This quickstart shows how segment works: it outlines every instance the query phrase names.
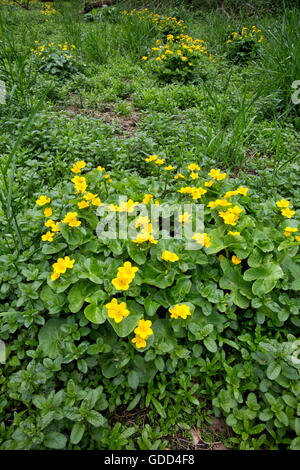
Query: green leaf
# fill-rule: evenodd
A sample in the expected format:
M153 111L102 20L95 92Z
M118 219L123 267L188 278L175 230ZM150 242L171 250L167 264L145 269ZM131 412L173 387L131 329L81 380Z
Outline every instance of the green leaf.
M45 285L42 289L40 295L40 297L43 302L45 306L49 311L49 313L53 313L52 314L61 312L66 301L66 296L63 294L59 294L55 292L47 285Z
M39 343L45 355L52 359L54 359L59 356L60 352L60 348L62 337L63 339L64 334L60 329L62 325L66 323L64 320L58 319L49 319L42 327L39 332L38 339L39 337Z
M63 249L67 247L67 244L65 243L58 243L55 245L47 244L43 245L42 252L45 254L54 254L59 252L63 250Z
M95 427L101 427L105 425L106 421L106 420L102 415L102 414L94 410L90 410L86 417L87 421Z
M72 444L78 444L81 440L85 431L85 424L81 422L77 422L73 425L70 437L70 440Z
M56 449L61 449L65 448L67 440L66 436L64 434L57 432L51 432L45 435L44 444L47 448Z
M163 407L160 403L156 398L152 397L151 400L157 411L162 418L166 418L166 413Z
M97 324L101 324L105 322L107 319L107 310L104 306L104 303L99 304L95 303L92 303L86 307L84 311L84 314L87 319L93 323Z
M133 389L137 389L137 388L139 384L139 374L135 370L131 370L128 375L128 383L129 387Z
M281 371L281 366L275 362L271 362L268 367L266 372L267 376L270 380L275 380L279 375Z
M139 265L141 265L145 263L147 258L147 251L142 251L142 248L140 247L135 246L135 244L134 243L130 243L127 248L128 249L128 253L130 257L133 261Z
M144 304L145 310L147 315L151 317L154 316L157 310L160 306L160 304L154 301L153 302L153 297L154 296L150 295L145 299Z
M209 351L214 353L215 351L216 353L218 348L216 342L212 338L208 337L209 338L205 338L203 341L204 344Z

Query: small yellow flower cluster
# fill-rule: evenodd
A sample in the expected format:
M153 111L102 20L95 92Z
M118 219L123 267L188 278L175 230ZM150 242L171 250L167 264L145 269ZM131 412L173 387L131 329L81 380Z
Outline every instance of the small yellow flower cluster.
M125 302L120 302L122 303L118 304L118 300L115 298L113 298L110 303L109 303L104 306L108 309L108 317L114 319L116 323L120 323L124 318L129 316L130 313L127 307Z
M184 225L191 222L191 216L188 212L184 212L184 213L178 216L178 221L182 223L182 225Z
M133 280L135 276L135 274L138 270L138 268L131 265L131 262L125 262L123 266L118 268L118 270L117 277L112 280L112 284L116 289L117 290L128 290L130 284Z
M51 42L47 44L43 44L40 46L38 46L38 40L34 41L36 48L32 48L31 51L34 55L39 57L44 60L48 54L55 52L62 52L64 56L68 59L72 58L71 57L70 53L76 47L73 44L69 46L67 42L63 44L56 44L53 42Z
M177 18L173 17L162 16L153 12L149 11L148 8L143 8L145 9L139 10L133 9L130 11L125 10L122 12L125 17L134 17L139 19L139 21L143 21L152 23L156 26L158 30L163 32L167 31L171 31L182 32L186 27L184 24L183 20L178 20Z
M203 195L207 193L207 190L201 187L193 187L187 186L179 189L178 192L182 194L187 194L191 196L194 200L200 199Z
M264 38L263 37L261 33L261 30L255 27L257 26L253 25L252 28L248 29L247 27L243 27L240 33L239 35L239 33L235 31L231 33L228 37L227 42L229 44L233 42L231 41L239 41L244 39L248 39L252 41L256 41L260 44Z
M68 212L62 220L61 222L70 226L71 227L78 227L80 224L81 226L81 221L77 220L77 212Z
M139 217L136 222L136 228L141 227L141 229L137 236L137 237L133 242L137 244L141 244L148 241L153 244L157 244L159 242L158 241L154 239L153 234L152 236L153 230L152 225L149 220L148 217Z
M40 11L43 15L48 16L48 17L53 16L58 14L57 10L54 9L50 4L51 3L45 3ZM46 20L47 22L47 19Z
M82 172L81 171L86 165L87 164L83 161L76 161L78 162L74 163L72 168L71 169L72 173L73 172L77 174Z
M114 212L124 212L131 213L134 211L134 207L140 203L136 202L135 202L131 199L127 200L129 201L122 201L119 206L112 204L109 207L110 210Z
M276 206L281 209L281 214L285 217L291 219L295 212L294 210L291 210L289 206L291 205L290 201L286 200L287 199L282 199L278 201L276 201ZM287 226L284 230L284 236L289 237L294 233L298 231L298 229ZM295 236L295 241L299 242L300 240L300 236L296 235Z
M55 235L55 232L59 231L58 224L51 219L49 219L45 224L46 228L51 228L52 231L47 231L45 235L44 233L41 237L43 241L47 241L52 242ZM36 201L36 202L40 207L50 203L51 199L45 195L41 195ZM43 212L45 217L48 218L52 216L53 212L51 207L46 207Z
M276 202L277 207L280 208L281 208L281 214L286 217L290 219L295 213L295 211L291 210L289 206L290 206L291 203L288 201L284 199L280 199L282 200Z
M73 182L77 193L85 193L85 191L87 187L87 185L85 177L76 175L71 181Z
M167 250L166 250L162 253L161 258L162 260L166 261L175 262L179 260L180 258L176 254L171 252Z
M151 59L154 58L160 68L160 63L166 62L167 63L178 63L176 64L185 63L190 67L194 65L194 60L201 55L207 55L211 61L213 59L212 55L208 53L206 46L204 46L204 41L198 38L194 39L188 35L182 34L176 36L170 35L167 36L167 43L162 45L160 40L156 41L156 45L152 47ZM141 59L145 60L149 58L145 56Z
M188 319L186 318L191 315L190 307L184 304L176 304L174 307L169 309L169 311L171 314L171 318L176 319L180 318L184 319Z
M71 260L68 256L63 257L65 258L58 258L57 262L53 264L53 273L51 276L51 280L54 281L59 278L61 274L65 273L67 269L72 269L75 262L75 259Z
M239 214L244 211L238 206L236 205L232 208L228 208L227 212L221 211L218 213L221 218L223 218L225 224L235 226L238 219L239 219Z
M135 329L134 332L136 336L132 339L132 343L135 344L138 349L146 347L146 342L149 337L153 334L153 330L151 329L152 323L150 320L146 320L143 319L139 320L138 325Z
M227 174L225 173L221 173L221 170L219 169L211 169L209 173L207 174L210 176L215 180L218 181L220 181L226 178Z

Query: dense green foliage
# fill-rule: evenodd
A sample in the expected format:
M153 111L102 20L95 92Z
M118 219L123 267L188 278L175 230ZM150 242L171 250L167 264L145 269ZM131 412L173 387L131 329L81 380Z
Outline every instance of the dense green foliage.
M1 152L0 203L1 236L0 243L0 338L6 345L6 362L0 365L0 449L150 449L179 448L181 435L189 448L194 448L189 429L199 426L207 444L222 440L228 447L244 449L300 449L299 368L300 285L299 246L299 105L292 102L292 83L299 78L299 11L290 7L274 9L266 2L259 2L257 12L242 11L235 5L212 11L173 3L161 10L150 9L132 13L129 2L81 15L82 2L55 2L50 8L33 1L29 11L11 2L0 2L0 79L6 84L6 104L0 104ZM199 250L186 250L183 240L146 240L138 244L130 240L100 240L96 237L98 196L103 203L118 205L119 194L140 204L149 193L160 204L194 202L205 204L205 234ZM128 260L138 269L129 287L120 294L112 282L121 266ZM131 342L140 319L150 320L152 331L143 348ZM109 315L108 303L114 298L125 303L131 314L118 323ZM51 227L45 228L44 207L50 208L58 229L49 241L40 239ZM50 278L58 258L68 256L76 261L56 279ZM211 418L224 417L231 433L220 436L210 428ZM87 164L77 173L87 183L87 190L78 190L73 165L82 160ZM176 305L188 306L191 314L186 319L169 315ZM228 223L230 215L219 214L231 207L240 208L232 224ZM177 262L166 261L161 256L165 250L178 254ZM253 31L253 25L263 34L254 40L242 31ZM228 38L232 32L240 32L240 42L232 45ZM43 207L36 204L42 194L52 199ZM77 217L69 225L65 215L76 212ZM210 171L219 168L223 178ZM77 206L87 200L90 205Z

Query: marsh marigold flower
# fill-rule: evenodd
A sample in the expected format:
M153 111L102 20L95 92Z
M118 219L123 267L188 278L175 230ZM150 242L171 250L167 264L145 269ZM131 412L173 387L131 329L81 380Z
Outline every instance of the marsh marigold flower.
M138 336L146 340L147 340L149 336L153 334L153 330L151 329L152 323L150 320L148 320L140 319L137 326L134 330L134 333Z
M288 208L281 209L281 214L284 216L288 218L291 218L295 213L295 211L294 211L287 207Z
M236 265L241 263L241 259L238 257L234 255L233 254L231 261L232 259L232 263L235 264L236 264Z
M118 304L118 300L115 298L113 298L110 303L109 303L104 306L108 309L108 317L114 319L116 323L120 323L123 319L124 317L128 317L130 313L127 307L125 302L120 302L122 303Z
M298 231L298 229L296 228L292 228L288 226L286 227L285 227L284 231L284 235L287 237L291 236L291 234Z
M39 204L37 205L42 206L46 204L50 203L51 199L48 197L44 195L41 195L37 201L36 199L36 204Z
M196 233L192 238L199 244L201 244L206 247L208 248L211 244L210 237L206 234L208 233L199 234L201 233Z
M161 258L162 260L166 261L175 262L179 260L179 259L178 255L167 250L166 250L162 253Z
M168 309L171 314L171 318L176 319L180 318L185 319L189 316L191 315L190 307L184 304L179 305L179 303L172 308Z
M52 209L53 208L48 207L50 208L46 208L45 207L44 212L45 217L51 217L53 212Z

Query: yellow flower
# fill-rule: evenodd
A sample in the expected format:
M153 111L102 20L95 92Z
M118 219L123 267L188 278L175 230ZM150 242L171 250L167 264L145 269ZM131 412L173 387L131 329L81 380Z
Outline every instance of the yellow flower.
M239 193L240 194L244 196L246 196L248 192L248 188L244 187L242 187L242 186L237 189L237 190Z
M171 252L167 250L166 250L162 253L161 258L162 259L166 261L175 262L179 260L179 258L176 254Z
M71 269L72 269L75 262L75 259L72 260L68 257L70 256L65 256L65 258L64 259L66 268Z
M149 58L147 56L143 56L142 59L144 61L145 61Z
M56 272L54 272L53 274L52 272L51 279L53 281L54 281L60 277L60 274Z
M214 170L216 169L211 169L209 173L207 174L210 176L214 179L218 181L222 180L226 178L226 173L221 173L221 171L220 169Z
M87 164L83 161L79 161L75 163L72 168L71 171L75 173L81 173L81 171L86 165Z
M191 171L190 176L193 180L198 178L199 177L198 173L194 172L192 172Z
M53 212L52 210L53 209L49 207L44 209L44 213L45 217L51 217Z
M285 227L284 231L284 235L287 237L291 236L291 234L298 231L298 229L296 228L292 228L288 226L286 227Z
M163 159L157 159L153 162L158 165L163 165L165 163L165 159L161 158Z
M79 208L79 209L83 209L84 208L89 207L90 203L87 201L81 200L83 201L78 202L78 204L77 204Z
M134 330L134 333L138 336L139 336L145 340L147 340L149 336L153 334L153 330L151 328L152 323L150 320L146 320L143 319L139 320L138 325Z
M208 207L210 208L214 208L219 206L224 207L226 207L231 205L233 205L224 199L216 199L215 201L211 201L208 203Z
M81 223L81 221L77 220L77 212L68 212L64 218L61 222L62 222L65 224L67 224L72 227L78 227Z
M187 186L188 187L183 187L177 191L183 194L191 194L198 188L194 188Z
M98 194L94 194L90 192L86 193L83 197L83 199L87 200L85 201L90 201L98 196L96 195Z
M190 307L184 304L179 305L179 303L172 308L168 309L171 314L171 318L178 319L179 317L183 319L186 319L188 315L189 317L191 314Z
M43 237L41 237L43 241L47 241L51 242L53 241L53 237L56 235L52 232L50 231L47 231L47 233L43 235L41 236Z
M46 204L50 203L51 199L48 197L44 195L41 195L37 201L36 199L36 204L39 204L37 205L42 206Z
M98 206L103 205L101 202L100 198L98 197L93 199L92 199L91 203L93 204L91 205Z
M228 231L228 235L237 236L241 235L240 234L240 232L236 231Z
M146 347L146 340L141 337L142 336L137 335L132 339L132 343L135 344L138 349Z
M58 224L58 222L55 222L51 219L49 219L44 225L49 228L51 228L52 231L55 232L59 231Z
M174 169L175 168L171 165L168 166L163 168L167 171L170 171Z
M208 191L203 188L199 187L200 188L194 188L191 194L192 198L195 200L196 200L202 197L202 195L206 194L207 192Z
M185 179L185 176L180 173L179 173L175 175L174 178L176 180L180 178L181 179Z
M151 194L145 194L143 199L142 202L144 204L148 204L151 200L152 198L153 200L153 195Z
M207 236L207 233L199 234L201 233L196 233L193 238L198 244L202 244L204 246L208 248L211 244L210 238L211 237Z
M131 262L128 262L128 261L124 263L123 266L118 268L118 276L129 278L131 280L135 277L135 273L139 270L139 268L132 266Z
M178 216L178 221L181 222L182 222L183 226L185 223L189 223L191 222L190 218L191 216L188 212L184 212L183 214Z
M87 187L87 185L85 177L83 177L75 176L72 180L73 184L74 183L76 191L80 193L84 193Z
M207 182L204 183L204 186L209 187L211 187L213 185L214 181L212 179L211 181Z
M297 242L300 242L300 236L297 236L296 234L295 239Z
M126 303L124 302L120 302L122 303L118 304L118 300L115 298L113 298L110 303L109 303L104 306L108 309L108 317L114 319L116 323L120 323L123 319L124 317L128 317L130 313L128 309L126 307Z
M67 267L64 259L62 258L58 258L57 262L53 264L53 269L55 274L56 273L61 274L66 272Z
M288 218L291 218L295 213L295 211L294 211L287 207L288 208L281 209L281 214L284 216Z
M232 257L232 263L238 265L236 264L240 264L241 263L241 259L238 257L234 255Z
M98 165L97 170L101 172L106 170L105 169L105 168L101 166L99 166Z
M285 199L281 199L281 200L276 202L277 207L282 208L287 208L290 204L290 202Z
M118 278L119 277L112 279L112 284L116 289L117 290L128 290L129 288L129 284L128 279Z
M238 190L230 190L232 191L227 191L223 197L224 199L240 194Z

